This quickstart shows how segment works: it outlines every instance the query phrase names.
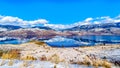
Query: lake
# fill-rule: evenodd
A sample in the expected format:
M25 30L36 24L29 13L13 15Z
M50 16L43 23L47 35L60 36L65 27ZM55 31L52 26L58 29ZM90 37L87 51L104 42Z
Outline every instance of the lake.
M55 47L70 47L85 46L91 46L99 44L105 44L103 45L108 44L120 44L120 36L112 35L87 35L83 36L67 36L69 37L55 36L54 38L46 39L40 39L40 41L44 41L45 42L49 45ZM29 41L31 39L16 39L5 37L1 37L0 40L0 44L19 44L24 43Z

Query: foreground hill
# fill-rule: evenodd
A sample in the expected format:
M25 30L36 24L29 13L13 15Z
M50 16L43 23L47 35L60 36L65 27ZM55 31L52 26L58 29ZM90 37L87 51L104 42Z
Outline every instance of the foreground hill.
M63 66L64 66L67 64L68 68L69 68L69 64L70 64L87 65L97 67L95 68L102 67L109 68L113 68L114 64L111 63L115 63L115 65L120 65L119 63L120 61L119 57L120 53L119 54L120 50L120 45L110 45L102 46L104 45L99 46L87 47L82 47L66 48L59 48L51 47L46 44L43 42L35 41L31 41L31 42L23 44L17 45L1 45L0 48L1 52L0 55L1 53L1 58L5 60L2 60L0 64L1 66L5 66L6 63L7 65L7 59L11 59L11 61L8 61L8 65L10 65L14 67L14 65L16 65L15 60L13 59L18 59L22 61L24 61L24 62L16 66L18 66L22 65L21 66L23 67L21 68L27 67L31 67L31 63L32 65L34 61L39 60L41 60L36 62L38 63L35 63L34 68L38 68L36 67L40 62L41 61L46 61L54 63L54 65L58 65L58 64L62 62L63 63L65 64ZM65 67L60 67L61 68L67 68ZM8 56L8 55L12 55L13 56ZM16 62L18 63L21 61L17 62L19 61ZM3 63L6 62L5 64ZM49 64L48 67L50 66ZM112 51L112 55L111 53ZM59 64L61 65L61 66L63 65Z

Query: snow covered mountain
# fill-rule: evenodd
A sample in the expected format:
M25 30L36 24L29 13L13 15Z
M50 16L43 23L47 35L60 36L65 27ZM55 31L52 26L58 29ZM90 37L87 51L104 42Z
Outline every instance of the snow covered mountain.
M118 23L111 23L97 24L93 24L83 25L75 26L75 27L68 29L63 30L66 31L75 31L88 32L88 33L92 32L93 33L99 32L103 33L101 32L106 33L113 33L120 34L120 22L116 22Z
M0 32L4 31L13 30L19 29L23 27L18 26L8 25L0 25Z
M52 28L44 26L35 26L30 28L37 28L47 30L54 30Z
M76 31L86 30L87 31L93 29L107 29L116 28L120 28L120 22L116 23L110 23L98 24L93 24L83 25L79 25L69 29L65 29L65 30Z

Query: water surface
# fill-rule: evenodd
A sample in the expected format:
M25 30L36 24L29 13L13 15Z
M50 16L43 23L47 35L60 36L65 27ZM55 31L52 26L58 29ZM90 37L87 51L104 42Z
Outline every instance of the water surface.
M48 45L56 47L70 47L85 46L91 46L99 44L105 44L103 45L108 44L120 44L120 36L112 35L86 35L82 36L70 36L68 37L56 36L53 38L45 39L41 39L38 41L43 41L47 43ZM23 39L25 40L21 39L23 40L19 39L15 39L11 38L1 37L0 40L0 44L19 44L27 42L31 40L32 39Z

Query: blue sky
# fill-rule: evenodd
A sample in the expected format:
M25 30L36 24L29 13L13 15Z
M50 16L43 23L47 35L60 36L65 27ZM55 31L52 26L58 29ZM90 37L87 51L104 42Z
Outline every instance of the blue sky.
M76 22L81 21L89 17L93 17L93 18L97 17L106 16L114 17L120 14L120 0L0 0L0 15L2 15L18 17L25 20L35 20L40 18L45 19L49 21L49 23L56 24L71 24Z

